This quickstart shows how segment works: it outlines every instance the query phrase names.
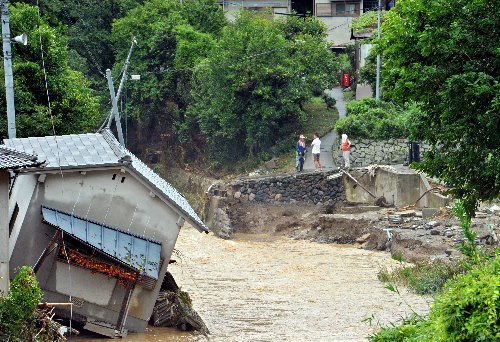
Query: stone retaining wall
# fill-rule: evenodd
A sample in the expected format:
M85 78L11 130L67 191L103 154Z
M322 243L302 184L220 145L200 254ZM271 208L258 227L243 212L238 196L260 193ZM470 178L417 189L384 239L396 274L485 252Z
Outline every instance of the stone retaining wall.
M346 197L342 174L336 171L316 172L287 174L278 176L243 178L226 182L222 182L212 185L208 192L210 199L206 222L207 227L218 236L224 238L229 238L233 231L227 210L228 206L237 205L244 202L259 203L294 203L303 202L326 206L345 201Z
M376 164L401 164L408 160L409 150L409 143L408 139L393 139L378 141L367 139L351 139L351 148L350 161L351 167L358 167ZM343 161L341 147L341 141L339 138L337 141L337 154L337 165L344 165ZM429 150L429 146L426 144L420 144L420 155Z
M229 200L244 201L267 202L292 202L303 201L309 203L328 205L335 202L345 200L345 194L342 177L342 174L336 171L329 172L299 173L291 175L264 177L242 178L219 185L211 191L224 191Z

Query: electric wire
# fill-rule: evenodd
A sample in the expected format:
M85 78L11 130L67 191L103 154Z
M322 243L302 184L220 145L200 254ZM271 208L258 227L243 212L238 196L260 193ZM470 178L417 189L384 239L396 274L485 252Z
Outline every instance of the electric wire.
M53 134L57 148L57 155L59 168L59 172L62 180L64 184L65 180L62 170L61 163L61 152L56 134L53 116L51 108L51 104L50 97L47 74L45 63L45 56L41 31L41 18L40 11L39 0L37 0L37 11L38 27L40 46L40 50L42 59L42 63L44 74L44 78L49 111ZM69 297L70 302L72 302L71 272L71 269L69 265L69 259L67 259L68 263L69 271L69 280L70 284ZM72 339L72 330L73 312L73 308L70 304L70 342ZM63 192L64 186L60 188L63 196ZM63 247L64 245L64 238L63 240Z

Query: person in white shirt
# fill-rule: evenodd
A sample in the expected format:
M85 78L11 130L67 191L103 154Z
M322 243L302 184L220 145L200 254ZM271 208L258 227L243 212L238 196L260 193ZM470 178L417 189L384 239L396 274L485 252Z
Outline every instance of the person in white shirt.
M315 172L318 172L318 164L321 172L322 170L323 172L322 165L320 159L320 149L321 141L319 138L318 132L314 134L314 139L311 144L312 148L313 162L314 160L315 168Z

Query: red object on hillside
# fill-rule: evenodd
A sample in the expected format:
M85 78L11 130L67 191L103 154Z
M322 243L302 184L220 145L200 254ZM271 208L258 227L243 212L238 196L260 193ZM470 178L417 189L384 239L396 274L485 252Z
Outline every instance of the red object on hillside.
M349 87L349 74L344 74L344 87Z

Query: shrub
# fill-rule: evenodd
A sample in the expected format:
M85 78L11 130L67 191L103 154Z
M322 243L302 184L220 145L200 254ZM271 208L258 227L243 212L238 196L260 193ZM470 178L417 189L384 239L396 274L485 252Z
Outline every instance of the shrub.
M394 138L406 138L409 134L409 116L405 114L405 109L401 108L390 102L386 102L370 98L366 98L359 101L346 104L347 112L347 117L337 121L335 127L340 134L345 133L352 137L380 140Z
M466 268L460 263L451 264L439 263L420 263L410 266L401 264L401 266L389 272L385 269L380 270L378 276L380 281L405 285L411 290L421 295L432 294L440 292L447 281L451 279L456 275L465 272Z
M431 308L428 317L417 316L417 319L408 319L400 326L383 327L379 333L368 337L371 342L399 341L412 342L494 341L500 340L500 266L499 253L489 256L479 249L475 241L475 234L470 231L470 218L464 209L463 201L454 206L454 213L461 219L463 232L466 239L460 248L464 253L465 259L462 265L467 268L469 272L457 274L453 279L448 281Z
M19 269L19 273L10 285L10 290L8 296L0 299L0 339L3 335L14 341L18 338L22 341L30 341L33 334L35 319L34 311L38 304L42 299L42 292L39 286L33 271L30 266L25 266Z

